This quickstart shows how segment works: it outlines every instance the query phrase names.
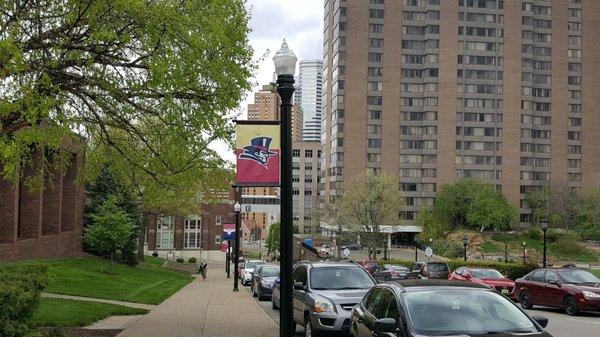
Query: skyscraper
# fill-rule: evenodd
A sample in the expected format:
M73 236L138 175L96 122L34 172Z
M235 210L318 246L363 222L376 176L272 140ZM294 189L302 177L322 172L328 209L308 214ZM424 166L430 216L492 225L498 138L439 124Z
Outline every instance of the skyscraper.
M294 100L296 105L302 108L304 120L302 141L320 141L321 133L321 120L322 98L322 78L323 60L304 60L299 62L299 74L297 78L296 88Z
M525 225L531 222L531 212L524 201L526 194L551 182L561 182L575 188L596 179L596 172L600 166L600 115L597 110L600 105L600 44L594 39L600 29L600 1L590 0L351 0L341 1L325 0L322 139L323 153L323 199L327 204L343 192L343 182L368 171L377 172L383 171L397 176L406 201L401 213L402 223L412 223L421 207L431 206L440 186L454 182L460 178L478 178L493 184L520 210L520 223Z

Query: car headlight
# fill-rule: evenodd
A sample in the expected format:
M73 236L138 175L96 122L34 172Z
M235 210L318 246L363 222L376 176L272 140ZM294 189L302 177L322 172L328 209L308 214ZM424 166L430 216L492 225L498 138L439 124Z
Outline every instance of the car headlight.
M587 291L583 291L583 294L586 299L598 299L600 298L600 294L595 293L593 292Z
M317 299L316 301L315 299L315 304L314 308L316 313L329 312L335 312L334 307L332 303L326 300L321 300Z

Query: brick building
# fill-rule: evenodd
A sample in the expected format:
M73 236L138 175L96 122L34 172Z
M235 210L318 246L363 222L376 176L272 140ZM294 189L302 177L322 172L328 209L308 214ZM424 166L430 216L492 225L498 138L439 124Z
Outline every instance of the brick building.
M149 254L156 252L162 256L166 256L171 252L177 257L185 258L201 256L206 259L221 258L225 255L220 251L223 232L223 224L228 223L235 224L234 201L234 192L230 191L219 203L200 205L201 213L185 216L180 216L149 214L146 229L146 250ZM242 227L242 241L248 237L248 233Z
M41 191L29 191L20 180L15 185L0 178L0 261L9 261L32 258L49 258L78 256L82 254L82 233L84 194L83 187L75 183L77 172L83 163L79 155L73 155L70 167L64 172L55 172L53 178L53 187L49 187ZM24 173L25 177L30 176L34 173L32 168L28 168Z

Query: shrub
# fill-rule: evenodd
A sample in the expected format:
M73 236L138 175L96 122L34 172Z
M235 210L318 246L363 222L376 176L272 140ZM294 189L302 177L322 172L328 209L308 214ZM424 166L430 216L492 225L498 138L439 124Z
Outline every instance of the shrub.
M175 260L179 263L183 263L185 260L182 258L180 257Z
M439 240L441 241L434 241L432 247L434 254L446 257L447 258L457 258L463 256L464 252L464 248L461 244L445 241Z
M518 263L508 263L488 261L470 261L456 260L452 260L447 262L449 269L452 271L460 267L477 267L492 268L497 270L504 275L509 278L513 280L521 277L525 275L529 272L538 266L526 266L522 264Z
M41 291L47 285L48 281L47 266L43 265L30 264L28 265L0 267L0 310L0 336L10 336L14 337L29 336L34 336L35 332L29 327L27 322L39 304Z
M409 260L397 259L390 259L386 260L379 260L379 264L382 265L388 264L395 265L401 265L406 267L412 270L413 268L414 270L414 262Z
M525 233L526 237L527 237L534 240L541 240L543 236L542 230L539 228L531 228Z
M188 263L197 263L197 258L193 257L191 257L188 259Z
M158 257L159 256L158 252L153 252L152 255L154 257Z

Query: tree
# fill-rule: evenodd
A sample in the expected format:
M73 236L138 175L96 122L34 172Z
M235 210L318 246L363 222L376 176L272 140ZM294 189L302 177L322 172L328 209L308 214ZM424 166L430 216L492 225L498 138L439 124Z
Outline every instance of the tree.
M578 201L577 193L565 183L553 182L550 186L546 186L541 189L527 195L525 200L532 210L533 221L538 223L543 218L547 218L552 224L559 225L567 229L571 228L574 224L576 207Z
M121 250L118 258L120 261L129 265L137 265L138 259L143 260L143 241L139 238L143 235L142 226L142 218L138 201L134 201L130 191L119 181L115 177L108 166L104 166L94 181L86 186L85 190L86 202L84 208L84 229L93 225L93 216L104 203L113 195L118 201L118 207L124 211L130 218L132 225L132 232L126 244ZM84 243L84 250L92 254L97 253L93 248Z
M266 237L265 245L268 251L267 255L273 253L275 257L280 250L280 222L275 222L270 226L267 238Z
M361 244L369 249L369 259L376 258L377 248L385 246L385 234L381 231L383 225L395 225L399 222L398 213L402 204L402 198L398 188L397 180L393 177L385 174L369 174L365 176L348 181L344 186L344 193L336 204L337 212L337 217L336 221L348 231L360 234Z
M600 240L600 187L594 186L581 190L580 195L580 201L577 205L576 209L575 224L575 229L582 238L593 240Z
M102 166L109 163L118 174L127 177L123 181L143 192L144 207L175 208L195 204L198 192L225 186L228 166L210 146L217 141L231 142L234 131L227 112L237 108L244 92L252 87L248 79L256 67L248 41L248 16L243 0L187 0L95 0L33 1L7 0L0 2L0 163L3 177L14 180L23 173L18 168L36 161L36 175L23 177L26 184L39 187L47 181L52 168L63 169L68 163L70 149L65 144L86 148L86 174L97 173ZM33 161L34 153L46 154Z
M440 231L464 228L475 229L482 231L491 228L498 230L508 230L517 217L517 209L507 201L499 191L495 190L492 185L477 180L467 179L462 179L453 184L443 186L436 199L433 210L433 218L429 217L425 219L430 227L436 225L441 227L441 229L437 229L435 233L439 235ZM440 224L446 224L444 227Z
M126 212L118 207L118 200L116 196L111 196L98 208L96 213L91 215L92 225L86 228L84 234L84 239L87 244L95 250L108 257L108 273L111 274L114 254L124 247L131 236L132 232L132 224L131 220Z

